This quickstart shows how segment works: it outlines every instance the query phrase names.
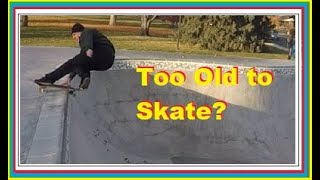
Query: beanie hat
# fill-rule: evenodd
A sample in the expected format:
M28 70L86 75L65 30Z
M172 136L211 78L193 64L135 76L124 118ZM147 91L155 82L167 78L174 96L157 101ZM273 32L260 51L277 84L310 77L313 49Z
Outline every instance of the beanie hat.
M71 30L71 34L77 32L82 32L84 30L84 26L82 24L78 23L74 24Z

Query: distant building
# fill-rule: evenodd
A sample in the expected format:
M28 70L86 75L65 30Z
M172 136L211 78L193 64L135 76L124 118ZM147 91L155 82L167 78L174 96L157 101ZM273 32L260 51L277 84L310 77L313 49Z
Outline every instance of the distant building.
M283 22L294 22L295 20L294 16L290 15L292 16L280 16L280 21Z
M293 15L287 15L283 16L280 16L280 19L279 20L284 27L285 27L286 31L287 34L289 35L291 29L294 29L295 25L295 16Z

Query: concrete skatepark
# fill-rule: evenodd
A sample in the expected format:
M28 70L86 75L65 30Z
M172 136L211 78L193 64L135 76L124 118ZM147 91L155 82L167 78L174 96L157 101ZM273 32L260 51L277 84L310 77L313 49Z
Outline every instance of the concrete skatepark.
M295 162L295 73L294 62L285 60L229 59L216 57L149 52L118 51L113 69L105 72L93 72L89 90L78 92L73 97L65 92L50 92L42 94L37 91L37 86L29 79L34 79L53 69L77 53L79 49L73 48L29 47L21 47L20 54L20 163L27 164L58 164L62 163L79 164L251 164L291 164ZM151 120L143 121L136 118L137 104L145 99L153 102L160 99L163 104L172 106L178 104L185 105L193 100L199 106L205 104L211 105L218 100L227 101L227 107L223 114L223 120L218 121L212 116L209 120L159 121ZM192 78L195 69L203 66L214 67L221 66L226 69L237 65L239 69L239 84L232 87L211 85L202 87L195 84ZM186 73L187 81L180 87L169 85L160 87L151 82L149 87L141 87L140 74L134 69L138 66L155 66L155 71L164 70L170 72L180 70ZM270 86L249 86L245 73L250 67L256 67L257 71L272 70L274 74L274 80ZM74 79L73 85L78 86L79 79Z

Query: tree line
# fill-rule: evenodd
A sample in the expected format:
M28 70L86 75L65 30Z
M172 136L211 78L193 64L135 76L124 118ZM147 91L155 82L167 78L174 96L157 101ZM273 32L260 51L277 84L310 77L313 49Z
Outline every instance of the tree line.
M265 52L264 42L269 38L269 34L273 26L268 16L260 16L248 15L236 16L216 15L214 16L185 16L182 21L180 29L180 34L178 35L182 42L191 44L195 45L196 44L205 49L213 50L218 51L223 51L252 52L250 53L259 52Z
M252 52L250 53L259 52L264 52L265 50L264 42L269 38L271 29L275 26L271 22L268 16L243 15L241 16L219 15L183 16L170 16L148 15L141 15L140 20L141 24L140 33L141 36L150 36L150 30L152 22L156 19L160 19L171 23L171 27L175 28L175 37L181 42L199 46L204 49L219 51L223 51ZM109 18L109 26L116 26L117 22L117 16L112 14ZM22 16L22 26L28 26L28 16Z

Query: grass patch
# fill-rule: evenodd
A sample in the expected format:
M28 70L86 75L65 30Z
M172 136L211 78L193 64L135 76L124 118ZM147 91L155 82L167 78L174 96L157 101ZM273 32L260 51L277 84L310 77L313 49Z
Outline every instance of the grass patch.
M70 34L70 29L75 22L83 23L87 27L96 28L107 35L117 49L121 49L143 51L151 51L174 52L198 54L202 54L215 56L232 57L262 58L269 59L286 59L288 53L273 47L267 47L268 53L250 53L228 52L219 52L200 49L198 46L192 46L184 44L180 44L180 48L178 52L177 48L177 44L176 40L172 38L174 34L172 29L168 28L170 24L157 19L151 26L150 33L151 37L140 37L140 16L117 16L117 26L108 26L109 16L105 15L97 15L95 16L29 16L29 27L20 27L20 41L21 45L46 46L69 47L78 47L78 44L73 41Z

